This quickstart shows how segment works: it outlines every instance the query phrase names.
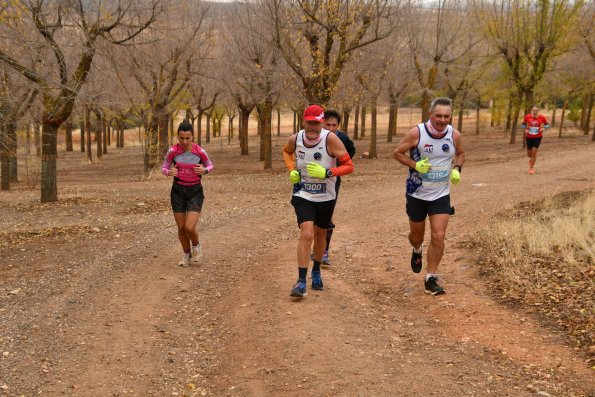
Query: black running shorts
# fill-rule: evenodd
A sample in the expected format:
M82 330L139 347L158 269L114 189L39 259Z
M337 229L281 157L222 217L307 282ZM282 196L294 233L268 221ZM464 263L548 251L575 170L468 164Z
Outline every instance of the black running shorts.
M171 205L174 213L201 212L204 200L204 196L202 184L200 183L190 186L185 186L177 183L173 183L170 196L171 198Z
M539 148L542 138L543 137L533 138L528 138L527 136L526 141L526 145L527 149L538 148Z
M322 229L328 229L332 223L331 222L336 202L336 200L317 202L310 201L298 196L292 196L291 202L296 212L298 226L302 223L308 221L313 221L315 225Z
M422 200L406 194L406 211L411 221L416 222L422 222L428 215L443 214L450 214L451 210L450 199L450 195L443 196L433 201Z

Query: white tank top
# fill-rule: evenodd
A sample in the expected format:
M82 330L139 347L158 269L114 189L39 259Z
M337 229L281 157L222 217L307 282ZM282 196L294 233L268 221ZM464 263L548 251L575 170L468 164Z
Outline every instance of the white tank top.
M335 186L336 182L336 177L332 177L323 179L309 177L306 167L311 162L316 162L328 170L336 166L336 159L329 154L327 148L327 139L330 133L328 130L322 129L319 143L311 148L304 145L304 130L299 131L297 135L295 155L296 161L296 168L301 172L301 183L294 185L293 195L315 202L321 202L335 200L336 198Z
M455 154L455 149L453 137L453 126L447 126L445 135L441 138L435 138L431 136L423 123L417 125L419 132L419 140L417 146L410 150L410 157L416 162L427 157L432 166L429 172L425 174L420 174L414 169L410 169L406 184L407 194L418 199L429 201L433 201L450 193L450 184L449 180L452 160Z

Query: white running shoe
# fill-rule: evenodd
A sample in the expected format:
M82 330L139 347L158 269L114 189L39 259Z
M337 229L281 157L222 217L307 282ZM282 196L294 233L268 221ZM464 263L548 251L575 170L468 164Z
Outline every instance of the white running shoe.
M179 266L184 267L189 266L190 264L191 258L190 254L186 254L186 252L178 264Z
M202 256L202 247L200 243L197 245L192 247L192 262L196 263L199 262L199 261Z

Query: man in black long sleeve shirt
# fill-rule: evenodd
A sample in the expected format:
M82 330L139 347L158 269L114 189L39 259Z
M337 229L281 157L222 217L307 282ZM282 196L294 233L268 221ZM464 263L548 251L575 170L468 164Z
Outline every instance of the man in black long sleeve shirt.
M325 111L324 118L325 116L324 128L336 134L338 138L342 141L351 159L353 159L356 150L353 141L344 133L339 130L341 119L341 115L336 111L331 109ZM330 243L335 225L331 222L331 226L327 229L326 246L322 259L322 264L330 265L329 250ZM337 177L335 188L337 198L338 198L341 181L341 177Z

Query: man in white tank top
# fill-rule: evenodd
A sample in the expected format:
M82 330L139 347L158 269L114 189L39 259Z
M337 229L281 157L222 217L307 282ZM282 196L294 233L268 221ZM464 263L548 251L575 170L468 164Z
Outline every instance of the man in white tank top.
M346 175L354 171L353 164L341 140L334 134L323 128L324 116L324 111L319 105L309 105L304 112L304 129L291 136L284 148L283 157L290 174L290 180L293 185L293 193L291 201L296 213L300 234L297 251L298 273L298 279L291 292L290 296L302 298L306 295L306 280L311 251L313 250L312 288L318 290L323 289L320 265L326 242L326 236L332 217L336 201L335 183L338 176Z
M410 227L409 240L413 248L411 263L412 270L418 274L422 269L422 245L424 237L426 217L430 218L431 238L427 256L427 272L424 284L426 293L434 295L444 294L444 290L438 283L437 271L444 251L445 234L451 210L450 199L450 183L456 184L460 182L460 174L464 160L461 133L449 125L452 115L452 102L449 98L441 97L434 100L430 106L429 121L418 125L407 132L394 151L394 159L409 167L409 174L406 184L406 207Z

